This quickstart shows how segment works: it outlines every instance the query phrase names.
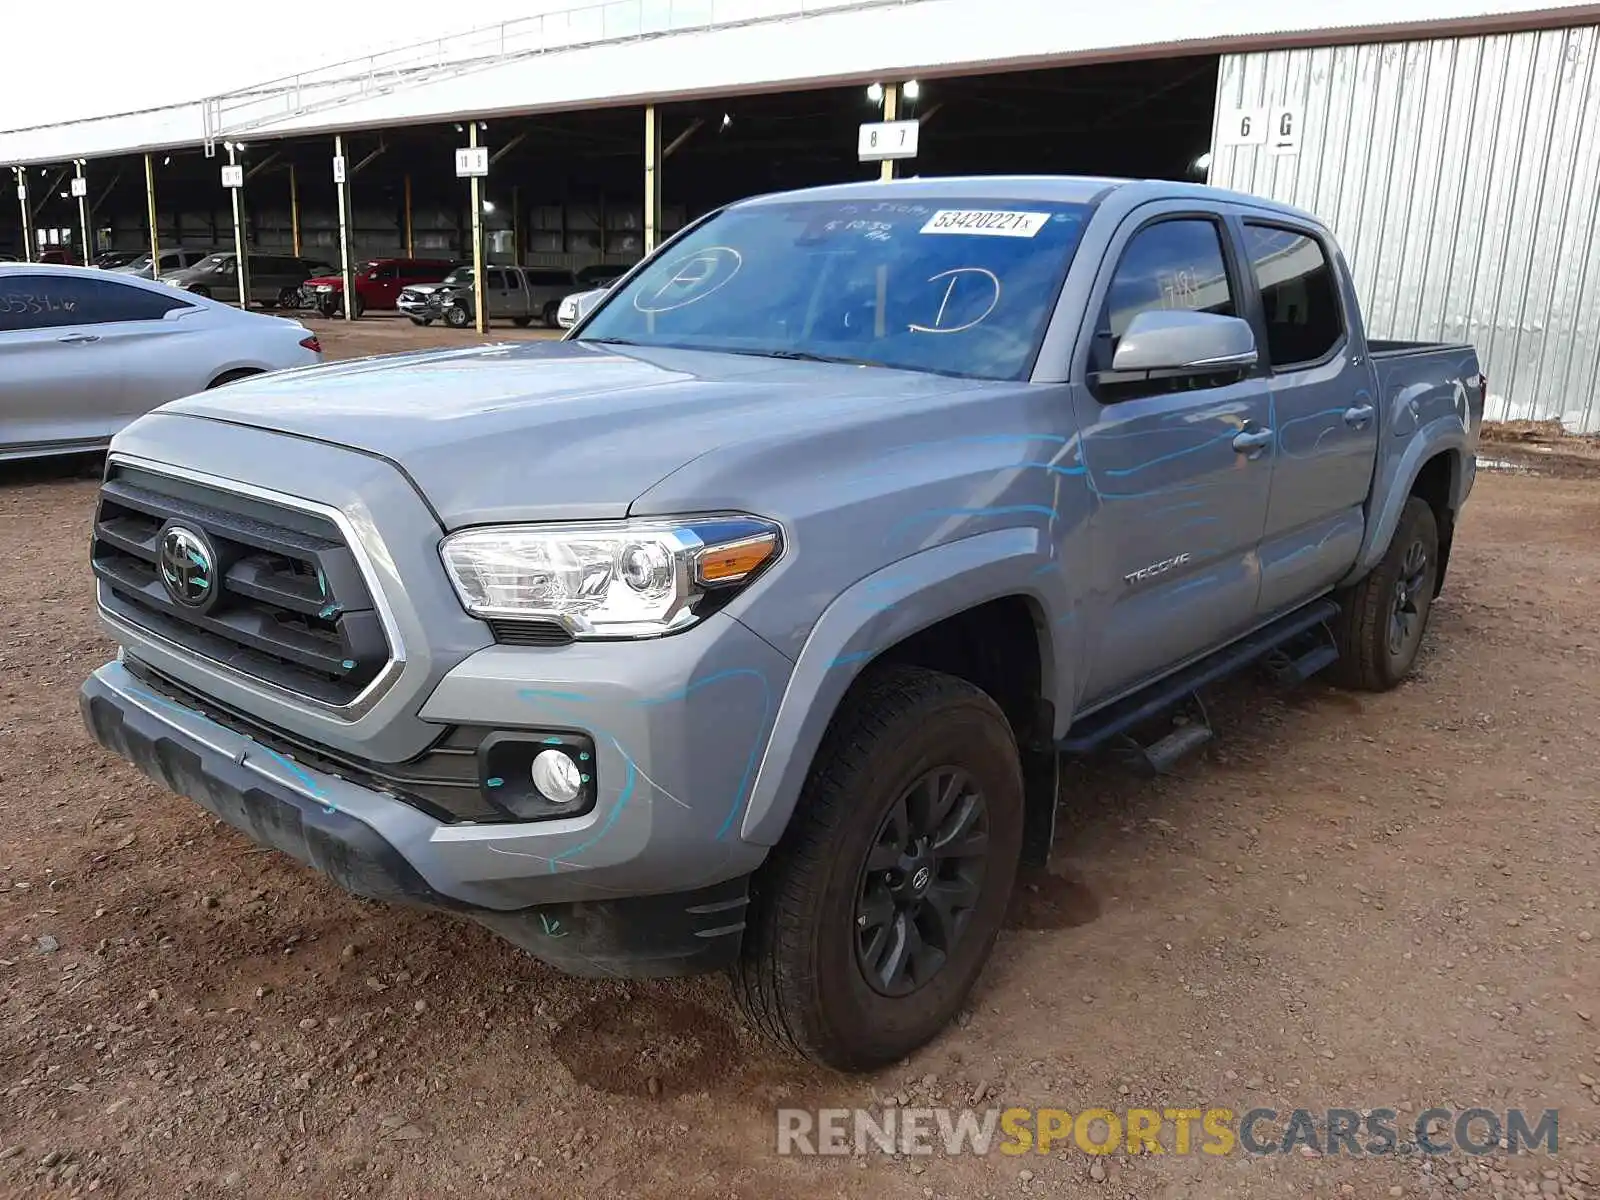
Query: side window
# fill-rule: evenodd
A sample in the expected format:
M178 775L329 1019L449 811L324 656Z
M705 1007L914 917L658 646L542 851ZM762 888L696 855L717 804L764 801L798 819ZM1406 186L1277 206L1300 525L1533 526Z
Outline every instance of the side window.
M1190 218L1164 221L1143 228L1127 243L1110 285L1101 323L1101 334L1110 333L1110 353L1134 317L1141 312L1155 310L1190 310L1232 316L1238 315L1226 269L1219 226L1208 220Z
M399 277L399 268L394 264L386 264L374 268L371 272L371 277L376 280L385 281L393 281Z
M506 272L499 270L491 270L486 273L486 288L504 290L512 285L508 283Z
M1274 368L1280 369L1313 363L1325 357L1344 338L1344 323L1333 271L1321 244L1316 239L1286 228L1246 223L1244 245L1262 297L1267 337L1267 348Z
M132 321L158 321L171 311L195 307L178 296L94 278L50 275L15 275L0 282L0 332Z

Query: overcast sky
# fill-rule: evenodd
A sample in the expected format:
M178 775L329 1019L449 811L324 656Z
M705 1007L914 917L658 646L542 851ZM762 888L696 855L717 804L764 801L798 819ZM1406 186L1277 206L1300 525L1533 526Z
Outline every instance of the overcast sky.
M467 4L441 3L437 0L325 0L314 4L161 6L146 0L84 0L62 8L36 0L13 0L0 6L5 12L4 88L0 88L0 131L191 100L374 52L544 11L579 7L594 0L472 0Z

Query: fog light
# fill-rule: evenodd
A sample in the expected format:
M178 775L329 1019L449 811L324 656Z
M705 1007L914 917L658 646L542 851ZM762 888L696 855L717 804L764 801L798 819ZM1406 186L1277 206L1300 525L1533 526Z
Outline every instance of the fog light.
M556 804L567 804L578 798L582 790L583 780L577 765L567 753L558 749L548 749L541 752L534 758L531 768L531 777L534 785L545 798Z

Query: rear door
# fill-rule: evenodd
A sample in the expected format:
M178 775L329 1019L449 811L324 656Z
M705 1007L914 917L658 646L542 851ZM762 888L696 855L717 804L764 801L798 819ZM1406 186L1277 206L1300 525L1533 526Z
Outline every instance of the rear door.
M1257 557L1268 504L1273 450L1264 435L1270 429L1271 409L1267 380L1260 369L1108 386L1097 377L1109 370L1118 340L1134 316L1143 311L1180 309L1245 316L1243 274L1224 217L1184 201L1143 206L1124 223L1108 250L1089 309L1084 388L1074 388L1083 464L1096 505L1091 522L1092 580L1086 617L1090 664L1081 699L1084 706L1108 702L1168 669L1228 642L1254 625L1259 584Z
M1270 374L1277 448L1261 554L1262 586L1258 609L1264 618L1293 607L1333 586L1357 558L1365 527L1365 503L1371 488L1378 438L1376 400L1371 393L1371 368L1349 315L1356 310L1333 250L1319 230L1294 220L1245 216L1237 227L1253 290L1259 290L1258 341Z

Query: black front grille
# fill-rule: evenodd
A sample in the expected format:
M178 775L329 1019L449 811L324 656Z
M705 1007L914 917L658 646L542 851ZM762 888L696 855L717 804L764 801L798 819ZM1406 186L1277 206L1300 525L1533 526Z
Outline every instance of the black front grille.
M93 570L105 586L102 602L111 614L202 657L268 683L334 706L349 703L387 666L391 653L374 602L352 553L333 522L310 513L113 463L100 493L92 550ZM164 532L174 524L205 534L214 552L213 598L201 608L178 602L163 582L158 566Z
M444 823L501 822L517 818L486 799L479 782L478 750L491 730L473 726L443 726L437 739L423 752L400 764L377 763L335 752L277 729L200 693L132 658L125 665L145 687L309 768L391 795Z

